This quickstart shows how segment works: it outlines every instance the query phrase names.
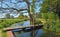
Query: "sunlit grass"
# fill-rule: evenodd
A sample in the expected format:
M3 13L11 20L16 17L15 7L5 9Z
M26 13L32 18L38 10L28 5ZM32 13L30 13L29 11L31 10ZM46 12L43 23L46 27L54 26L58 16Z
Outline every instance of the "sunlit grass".
M2 31L2 37L7 37L7 32Z

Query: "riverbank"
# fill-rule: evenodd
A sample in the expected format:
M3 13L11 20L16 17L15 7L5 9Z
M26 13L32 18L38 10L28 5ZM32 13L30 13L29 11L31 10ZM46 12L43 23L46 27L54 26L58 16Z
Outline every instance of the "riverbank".
M14 24L17 23L23 23L21 22L26 21L26 19L0 19L0 32L1 30L0 34L1 36L0 37L7 37L7 32L3 31L3 28L9 27Z
M53 19L47 19L47 21L44 19L40 19L39 17L38 21L39 19L42 23L43 25L44 23L44 27L43 28L50 31L53 31L60 35L60 19L55 20Z
M56 32L55 30L52 30L44 28L43 29L46 33L46 31L51 32L55 32L57 34L55 35L60 35L60 32Z
M7 37L7 32L3 31L3 29L0 29L0 37Z
M0 29L4 29L3 28L11 26L13 24L25 21L25 19L0 19Z

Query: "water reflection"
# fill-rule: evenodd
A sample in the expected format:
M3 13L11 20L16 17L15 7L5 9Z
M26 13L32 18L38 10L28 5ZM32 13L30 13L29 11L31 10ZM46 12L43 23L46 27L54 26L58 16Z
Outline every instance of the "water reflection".
M38 29L40 30L37 30L36 37L39 37L44 33L42 29Z
M20 32L14 32L15 37L31 37L30 34L31 36L30 32L32 31L26 32L22 31ZM37 32L35 36L38 37L39 37L43 34L43 30L41 29L35 31Z
M50 31L46 31L42 29L37 29L39 30L33 30L37 33L33 36L38 37L60 37L60 35L56 35L56 32ZM20 31L23 29L19 29L13 30L11 31L13 32L15 37L31 37L32 32L31 34L32 29L31 31L29 27L26 31ZM30 25L30 21L24 21L22 24L22 26L29 26ZM20 26L20 24L18 23L14 26ZM13 27L12 25L11 27Z
M25 26L30 26L30 21L28 20L29 21L24 21L22 25Z
M23 29L20 29L12 30L14 34L15 37L29 37L33 36L33 33L30 33L33 31L29 28L26 28L26 31L20 31ZM43 32L43 30L41 29L37 29L39 30L34 30L35 33L36 31L36 35L34 36L39 37ZM29 21L24 21L22 24L22 26L30 26L30 21L28 20ZM16 25L15 23L15 26L19 26L18 22Z
M46 32L42 29L36 30L36 32L37 32L35 36L36 37L60 37L60 35L56 35L56 32L50 31L46 31ZM30 32L32 31L26 32L27 31L23 31L19 32L14 32L15 37L31 37L30 34L31 36Z
M40 36L41 37L60 37L60 35L57 35L56 32L50 31L45 31L47 32L43 32L45 33Z

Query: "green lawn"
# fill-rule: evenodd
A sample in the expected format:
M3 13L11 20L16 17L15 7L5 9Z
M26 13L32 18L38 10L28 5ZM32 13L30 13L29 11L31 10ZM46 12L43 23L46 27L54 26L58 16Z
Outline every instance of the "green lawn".
M2 31L2 37L7 37L7 32Z

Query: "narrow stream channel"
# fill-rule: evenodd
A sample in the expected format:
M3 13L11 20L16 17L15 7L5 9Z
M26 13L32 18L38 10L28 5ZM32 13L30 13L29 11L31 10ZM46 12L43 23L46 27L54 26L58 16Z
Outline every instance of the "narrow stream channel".
M60 37L60 35L56 35L56 32L48 31L46 31L42 29L39 29L35 31L37 32L35 36L36 37ZM29 31L20 31L23 29L18 29L20 30L12 30L13 33L15 37L31 37L31 32L30 34L31 30ZM24 21L22 24L22 26L29 26L30 25L30 21ZM20 23L16 23L16 24L11 26L11 27L16 26L21 26ZM29 28L28 27L28 29L29 29Z

